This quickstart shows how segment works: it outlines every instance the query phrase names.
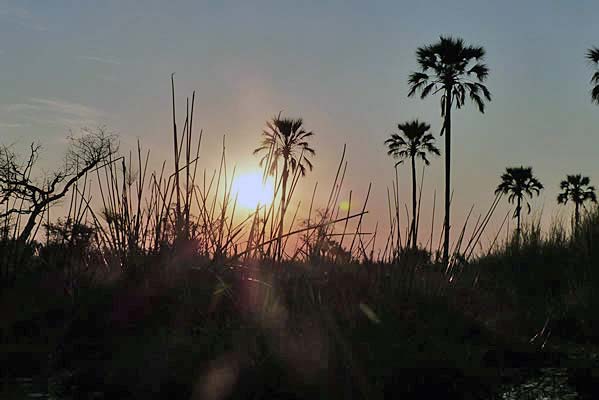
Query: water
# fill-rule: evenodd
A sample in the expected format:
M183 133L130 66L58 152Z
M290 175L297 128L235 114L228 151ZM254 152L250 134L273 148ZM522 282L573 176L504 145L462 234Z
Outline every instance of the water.
M28 399L59 400L53 398L48 392L47 385L43 384L43 383L28 377L23 377L8 381L3 381L0 387L0 397L7 400L18 399Z
M574 400L582 398L576 390L568 381L569 371L565 368L542 368L522 382L505 385L500 391L502 400ZM65 399L52 394L52 385L47 382L43 382L37 381L31 378L18 378L10 382L3 382L0 392L0 397L5 400L20 399L65 400ZM103 394L98 392L91 395L90 398L95 398L100 399L104 398Z
M570 400L579 399L580 397L577 391L568 381L568 370L565 368L542 368L532 377L526 379L523 383L508 385L502 390L502 400Z

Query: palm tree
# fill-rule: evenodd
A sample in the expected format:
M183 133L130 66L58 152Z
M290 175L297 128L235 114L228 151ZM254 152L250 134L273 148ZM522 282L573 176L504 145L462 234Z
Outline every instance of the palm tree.
M501 177L501 182L495 190L495 194L505 194L509 195L508 200L511 203L517 201L514 217L517 218L517 228L516 233L519 241L521 230L521 216L522 202L525 197L532 197L539 194L543 187L539 180L532 175L532 167L525 167L522 166L518 167L506 168L506 172ZM528 213L530 213L530 205L527 201Z
M270 121L266 122L267 128L263 131L261 145L254 150L254 154L264 153L259 164L265 168L265 174L277 175L280 167L282 171L281 176L280 216L278 229L277 254L280 261L282 254L282 241L284 218L289 200L287 192L288 180L290 170L294 175L298 172L301 176L305 176L307 169L312 170L313 165L309 157L315 155L315 151L306 140L315 134L304 129L302 119L282 118L280 113Z
M584 177L579 174L576 175L567 175L566 180L561 181L560 188L562 191L557 198L558 203L563 204L567 204L568 201L572 201L575 205L575 229L578 229L580 218L580 206L584 206L584 202L590 201L596 204L597 200L594 186L589 186L590 180L588 177Z
M589 61L595 65L596 69L591 79L591 83L593 86L591 90L591 97L593 102L599 104L599 48L595 47L588 49L586 57Z
M491 97L490 91L483 84L489 73L488 67L483 63L485 52L484 47L472 46L465 46L463 39L441 36L439 41L433 44L417 48L416 55L420 70L411 74L409 78L410 90L407 97L413 97L418 91L422 100L429 95L441 94L441 115L444 119L441 135L445 134L445 205L443 261L446 266L449 261L450 213L451 121L451 111L454 104L459 110L465 103L466 94L477 105L480 112L484 114L485 106L485 100L490 101Z
M402 124L396 125L400 132L392 134L385 142L388 148L388 154L399 160L396 165L401 164L406 159L411 159L412 179L412 220L411 229L412 237L411 239L413 248L416 248L417 244L416 211L417 205L416 194L417 190L416 183L416 158L422 159L427 166L431 164L426 155L433 154L439 156L441 151L435 146L435 140L432 134L428 133L430 129L430 125L416 119Z

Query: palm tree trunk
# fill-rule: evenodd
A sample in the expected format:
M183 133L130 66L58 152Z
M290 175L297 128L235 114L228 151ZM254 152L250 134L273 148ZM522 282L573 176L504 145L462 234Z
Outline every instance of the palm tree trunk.
M449 252L450 230L450 187L451 149L451 87L446 90L445 97L444 125L445 143L445 206L444 229L443 263L446 268L449 264Z
M517 207L516 211L517 219L517 228L516 233L518 246L520 242L521 230L521 198L519 195L517 198Z
M577 231L579 226L580 219L579 202L576 202L575 205L575 231Z
M399 256L401 248L401 234L400 223L399 200L399 188L398 169L396 164L395 169L395 184L396 188L395 201L395 206L397 226L397 257L399 260Z
M287 160L284 161L282 180L281 206L279 226L278 233L279 235L277 243L277 255L278 261L281 261L283 252L282 245L282 241L284 222L284 218L286 210L286 194L288 175L288 169Z
M412 232L412 245L413 249L417 249L417 242L416 221L416 211L417 207L416 192L417 192L416 183L415 157L412 156L412 202L412 224L411 228Z

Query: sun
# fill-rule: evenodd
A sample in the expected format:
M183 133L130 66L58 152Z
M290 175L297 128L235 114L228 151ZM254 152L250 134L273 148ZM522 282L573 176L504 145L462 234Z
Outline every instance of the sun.
M252 172L244 173L234 178L232 185L232 194L233 198L237 195L237 205L247 209L254 210L258 205L262 206L270 204L273 200L274 188L273 183L271 178L267 178L266 182L263 182L261 171L254 171Z

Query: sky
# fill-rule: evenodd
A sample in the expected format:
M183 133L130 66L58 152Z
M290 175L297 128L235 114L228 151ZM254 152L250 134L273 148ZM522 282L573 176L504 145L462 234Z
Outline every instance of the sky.
M303 181L297 200L309 198L316 180L322 188L331 184L343 145L347 144L348 169L343 197L351 188L354 199L363 199L369 183L373 182L367 224L387 224L387 188L392 184L394 161L386 155L383 143L399 123L416 117L430 123L435 134L441 126L439 99L407 98L409 73L417 69L415 50L438 39L439 35L455 35L486 49L490 73L487 84L494 98L483 115L471 104L453 113L453 178L454 186L453 227L460 227L471 206L475 205L474 215L486 212L505 166L528 164L547 189L531 205L546 221L565 212L555 203L559 182L567 173L582 173L599 181L599 107L591 103L589 91L592 67L585 59L586 48L599 45L598 1L578 0L574 2L541 0L521 1L248 1L0 1L0 142L26 146L33 140L45 146L40 166L49 170L58 165L69 130L105 125L120 136L122 150L132 149L138 139L150 150L155 167L170 156L171 122L170 74L175 73L178 105L196 89L196 126L204 131L202 167L215 168L224 134L228 158L240 171L257 168L257 158L251 154L268 119L282 111L286 116L303 118L306 128L314 132L315 170ZM434 189L439 203L443 192L443 161L436 158L426 172L423 199L423 214L429 217ZM409 166L399 168L402 201L409 202ZM498 226L509 207L503 203L492 222ZM317 198L324 204L328 193L322 189Z

